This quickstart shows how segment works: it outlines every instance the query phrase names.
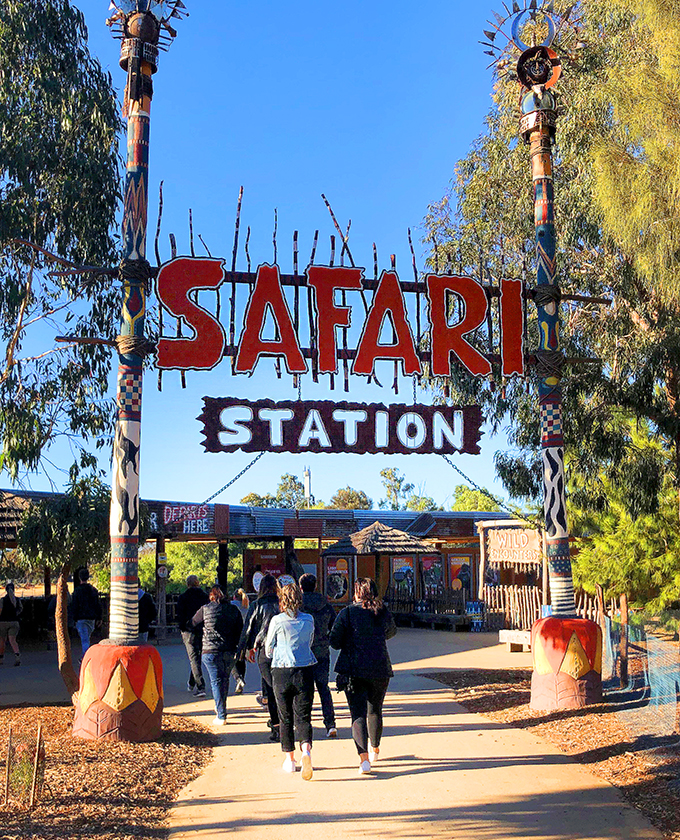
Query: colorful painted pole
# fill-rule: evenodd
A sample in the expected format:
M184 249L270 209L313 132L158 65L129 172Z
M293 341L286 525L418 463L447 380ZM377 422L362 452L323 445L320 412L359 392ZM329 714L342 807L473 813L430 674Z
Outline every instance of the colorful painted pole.
M533 665L531 696L531 708L545 710L580 707L601 701L602 632L596 623L576 617L567 520L561 382L564 359L560 346L560 290L557 278L552 161L552 144L557 122L556 98L551 89L561 74L560 62L555 52L545 44L524 49L517 66L517 75L522 85L520 135L529 146L533 182L537 275L534 297L538 313L539 347L535 355L540 378L539 394L544 495L545 537L553 614L534 623L531 636Z
M170 39L175 33L166 21L172 16L181 17L181 0L114 0L115 13L108 23L116 26L122 41L120 65L127 73L124 114L127 118L127 159L122 228L124 250L119 270L123 286L121 330L118 338L117 417L114 447L110 526L111 548L111 590L108 640L89 648L83 658L73 733L85 738L140 742L160 738L163 699L161 658L155 648L140 642L138 627L139 470L143 361L152 348L145 336L146 285L152 275L146 257L150 107L153 93L152 75L157 69L159 39L164 29Z
M534 298L538 312L539 348L535 355L540 378L539 392L546 545L553 615L575 616L575 601L571 568L566 503L566 487L562 422L562 392L561 385L563 358L560 346L560 307L561 294L556 273L556 257L552 163L552 140L555 134L557 119L555 96L550 89L559 76L559 62L555 53L547 47L534 47L524 52L518 64L518 75L524 87L521 104L520 134L529 145L533 184L537 274Z

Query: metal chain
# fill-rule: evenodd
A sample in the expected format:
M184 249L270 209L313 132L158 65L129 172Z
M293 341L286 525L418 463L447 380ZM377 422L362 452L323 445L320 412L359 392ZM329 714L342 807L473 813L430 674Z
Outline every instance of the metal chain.
M200 504L204 505L207 504L217 497L225 490L235 483L239 479L265 454L265 451L261 452L248 464L234 477L216 492Z
M480 492L506 511L510 513L516 518L521 520L529 524L540 531L542 530L542 524L524 515L515 509L511 508L485 488L478 485L471 479L444 454L440 453L441 457L470 485L476 490Z

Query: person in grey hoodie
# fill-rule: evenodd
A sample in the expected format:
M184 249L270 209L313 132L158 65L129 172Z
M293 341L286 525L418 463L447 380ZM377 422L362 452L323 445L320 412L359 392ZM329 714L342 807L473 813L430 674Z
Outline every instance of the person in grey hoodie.
M329 686L330 656L329 642L331 629L335 618L335 611L330 604L326 596L316 591L317 579L313 574L303 574L298 581L303 594L302 611L311 614L314 620L314 639L312 647L312 651L317 660L314 670L314 683L320 699L327 738L337 738L334 704Z

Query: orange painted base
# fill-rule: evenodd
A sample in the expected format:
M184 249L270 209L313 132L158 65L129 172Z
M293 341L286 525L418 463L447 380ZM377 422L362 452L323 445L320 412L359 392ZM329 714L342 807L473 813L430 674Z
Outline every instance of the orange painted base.
M534 710L549 711L563 709L574 709L601 702L602 698L601 668L602 652L602 634L599 625L586 619L550 617L535 622L532 628L532 653L533 667L530 706Z
M149 645L127 646L100 643L89 648L84 657L80 673L80 683L73 730L74 735L88 739L134 742L146 742L156 740L161 736L163 704L162 677L162 663L157 649Z

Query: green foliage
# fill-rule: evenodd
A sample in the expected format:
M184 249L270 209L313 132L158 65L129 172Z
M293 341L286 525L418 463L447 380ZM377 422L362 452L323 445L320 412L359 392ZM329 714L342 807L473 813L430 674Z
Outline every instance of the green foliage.
M335 494L331 497L328 507L336 509L354 509L359 510L363 509L368 510L372 509L373 502L364 491L356 490L348 485L345 487L337 490Z
M280 478L275 495L269 494L262 495L252 492L241 498L240 503L246 505L254 507L302 509L308 507L304 492L304 484L297 476L290 474L283 474ZM323 507L323 502L312 499L312 507Z
M442 510L442 506L437 504L432 497L420 494L411 494L407 499L403 509L421 512L429 511Z
M46 566L57 572L65 562L69 562L74 566L107 563L110 550L109 529L110 490L96 477L88 476L72 483L65 494L52 497L30 506L23 516L17 535L19 549L29 569Z
M166 582L166 591L170 593L181 593L186 587L186 578L191 574L195 574L205 589L215 584L217 573L218 551L217 544L207 543L167 542L165 551L169 570L169 576ZM227 581L230 588L237 588L242 585L243 569L242 543L229 543L229 569ZM141 551L139 559L139 571L140 585L148 591L154 592L155 586L155 550Z
M400 473L399 469L391 468L386 468L380 471L380 474L386 494L386 499L380 500L379 504L380 508L385 508L393 510L399 510L403 508L407 499L412 493L414 489L414 484L406 482L406 477Z
M4 0L0 7L0 332L4 348L0 371L0 467L14 479L22 469L34 470L40 465L42 454L57 435L67 435L77 448L90 437L99 446L107 444L113 416L111 405L105 399L110 369L110 349L102 346L55 346L46 332L113 338L121 297L111 278L95 274L51 277L49 272L64 265L16 240L27 240L73 263L110 266L117 262L113 231L119 198L120 168L117 144L121 126L111 80L87 50L87 34L82 14L66 0ZM92 457L83 452L76 468L92 466Z
M484 493L473 489L465 485L456 485L453 490L453 501L450 508L453 511L485 511L494 512L502 510L494 500Z

